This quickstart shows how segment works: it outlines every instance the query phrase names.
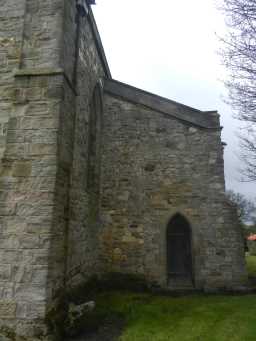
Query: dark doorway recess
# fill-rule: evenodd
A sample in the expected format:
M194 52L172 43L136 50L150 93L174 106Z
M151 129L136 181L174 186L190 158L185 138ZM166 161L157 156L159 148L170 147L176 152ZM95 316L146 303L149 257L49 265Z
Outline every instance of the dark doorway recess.
M180 214L176 214L170 221L167 227L167 263L168 281L169 283L174 282L185 281L192 284L192 264L191 241L191 230L190 225L184 216Z

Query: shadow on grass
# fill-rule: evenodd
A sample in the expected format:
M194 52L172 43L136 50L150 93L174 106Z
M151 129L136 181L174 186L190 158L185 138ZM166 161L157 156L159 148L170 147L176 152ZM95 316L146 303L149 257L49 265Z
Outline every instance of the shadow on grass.
M125 324L122 334L118 340L123 341L165 341L169 340L176 341L184 341L188 340L195 341L230 341L239 341L243 340L250 341L255 341L256 329L256 295L237 296L210 295L194 295L183 297L177 297L157 296L150 294L123 292L111 292L99 294L96 300L97 310L102 312L107 311L110 313L119 313L123 315L125 319Z
M69 294L69 301L79 304L92 299L96 301L96 309L90 316L86 316L81 325L74 333L78 338L71 338L66 340L73 341L111 341L115 340L126 341L181 341L191 340L196 341L238 341L243 340L256 341L256 295L242 295L231 293L210 295L194 293L188 296L171 294L166 292L150 292L142 278L117 274L112 274L102 280L95 278ZM246 260L250 284L256 291L256 256L248 256Z

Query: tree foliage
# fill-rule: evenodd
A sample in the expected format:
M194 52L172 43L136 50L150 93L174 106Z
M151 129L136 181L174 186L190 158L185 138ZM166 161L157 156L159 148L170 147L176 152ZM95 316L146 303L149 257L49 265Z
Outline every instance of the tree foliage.
M229 93L229 97L228 101L232 106L238 119L246 122L246 128L244 132L240 134L241 148L241 158L245 166L242 172L246 181L256 181L256 0L223 0L223 9L226 19L228 29L228 33L226 37L222 39L224 46L222 50L222 54L225 66L229 72L229 78L225 83Z
M256 207L255 203L251 200L247 199L243 194L229 190L226 193L228 198L233 204L237 206L238 211L238 215L241 222L242 223L247 224L245 223L250 223L254 225L256 224Z

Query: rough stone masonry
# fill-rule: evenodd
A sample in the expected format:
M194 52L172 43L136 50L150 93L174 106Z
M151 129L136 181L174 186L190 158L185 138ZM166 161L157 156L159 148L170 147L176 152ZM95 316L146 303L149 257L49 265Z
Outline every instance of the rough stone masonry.
M225 193L221 131L218 112L203 112L115 81L111 76L91 9L89 1L61 0L1 0L0 16L0 152L1 162L0 187L0 333L21 336L34 340L48 336L45 319L67 290L87 281L94 275L101 276L107 273L120 273L143 277L147 284L169 289L186 286L204 290L233 289L240 287L246 279L242 240L235 209L226 200Z

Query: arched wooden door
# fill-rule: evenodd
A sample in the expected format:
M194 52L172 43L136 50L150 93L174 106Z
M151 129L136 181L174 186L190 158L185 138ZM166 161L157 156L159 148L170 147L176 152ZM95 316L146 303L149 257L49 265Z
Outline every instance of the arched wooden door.
M192 282L192 264L191 241L191 229L189 224L185 218L181 214L176 214L170 221L167 228L167 264L168 280L173 279L188 279Z

